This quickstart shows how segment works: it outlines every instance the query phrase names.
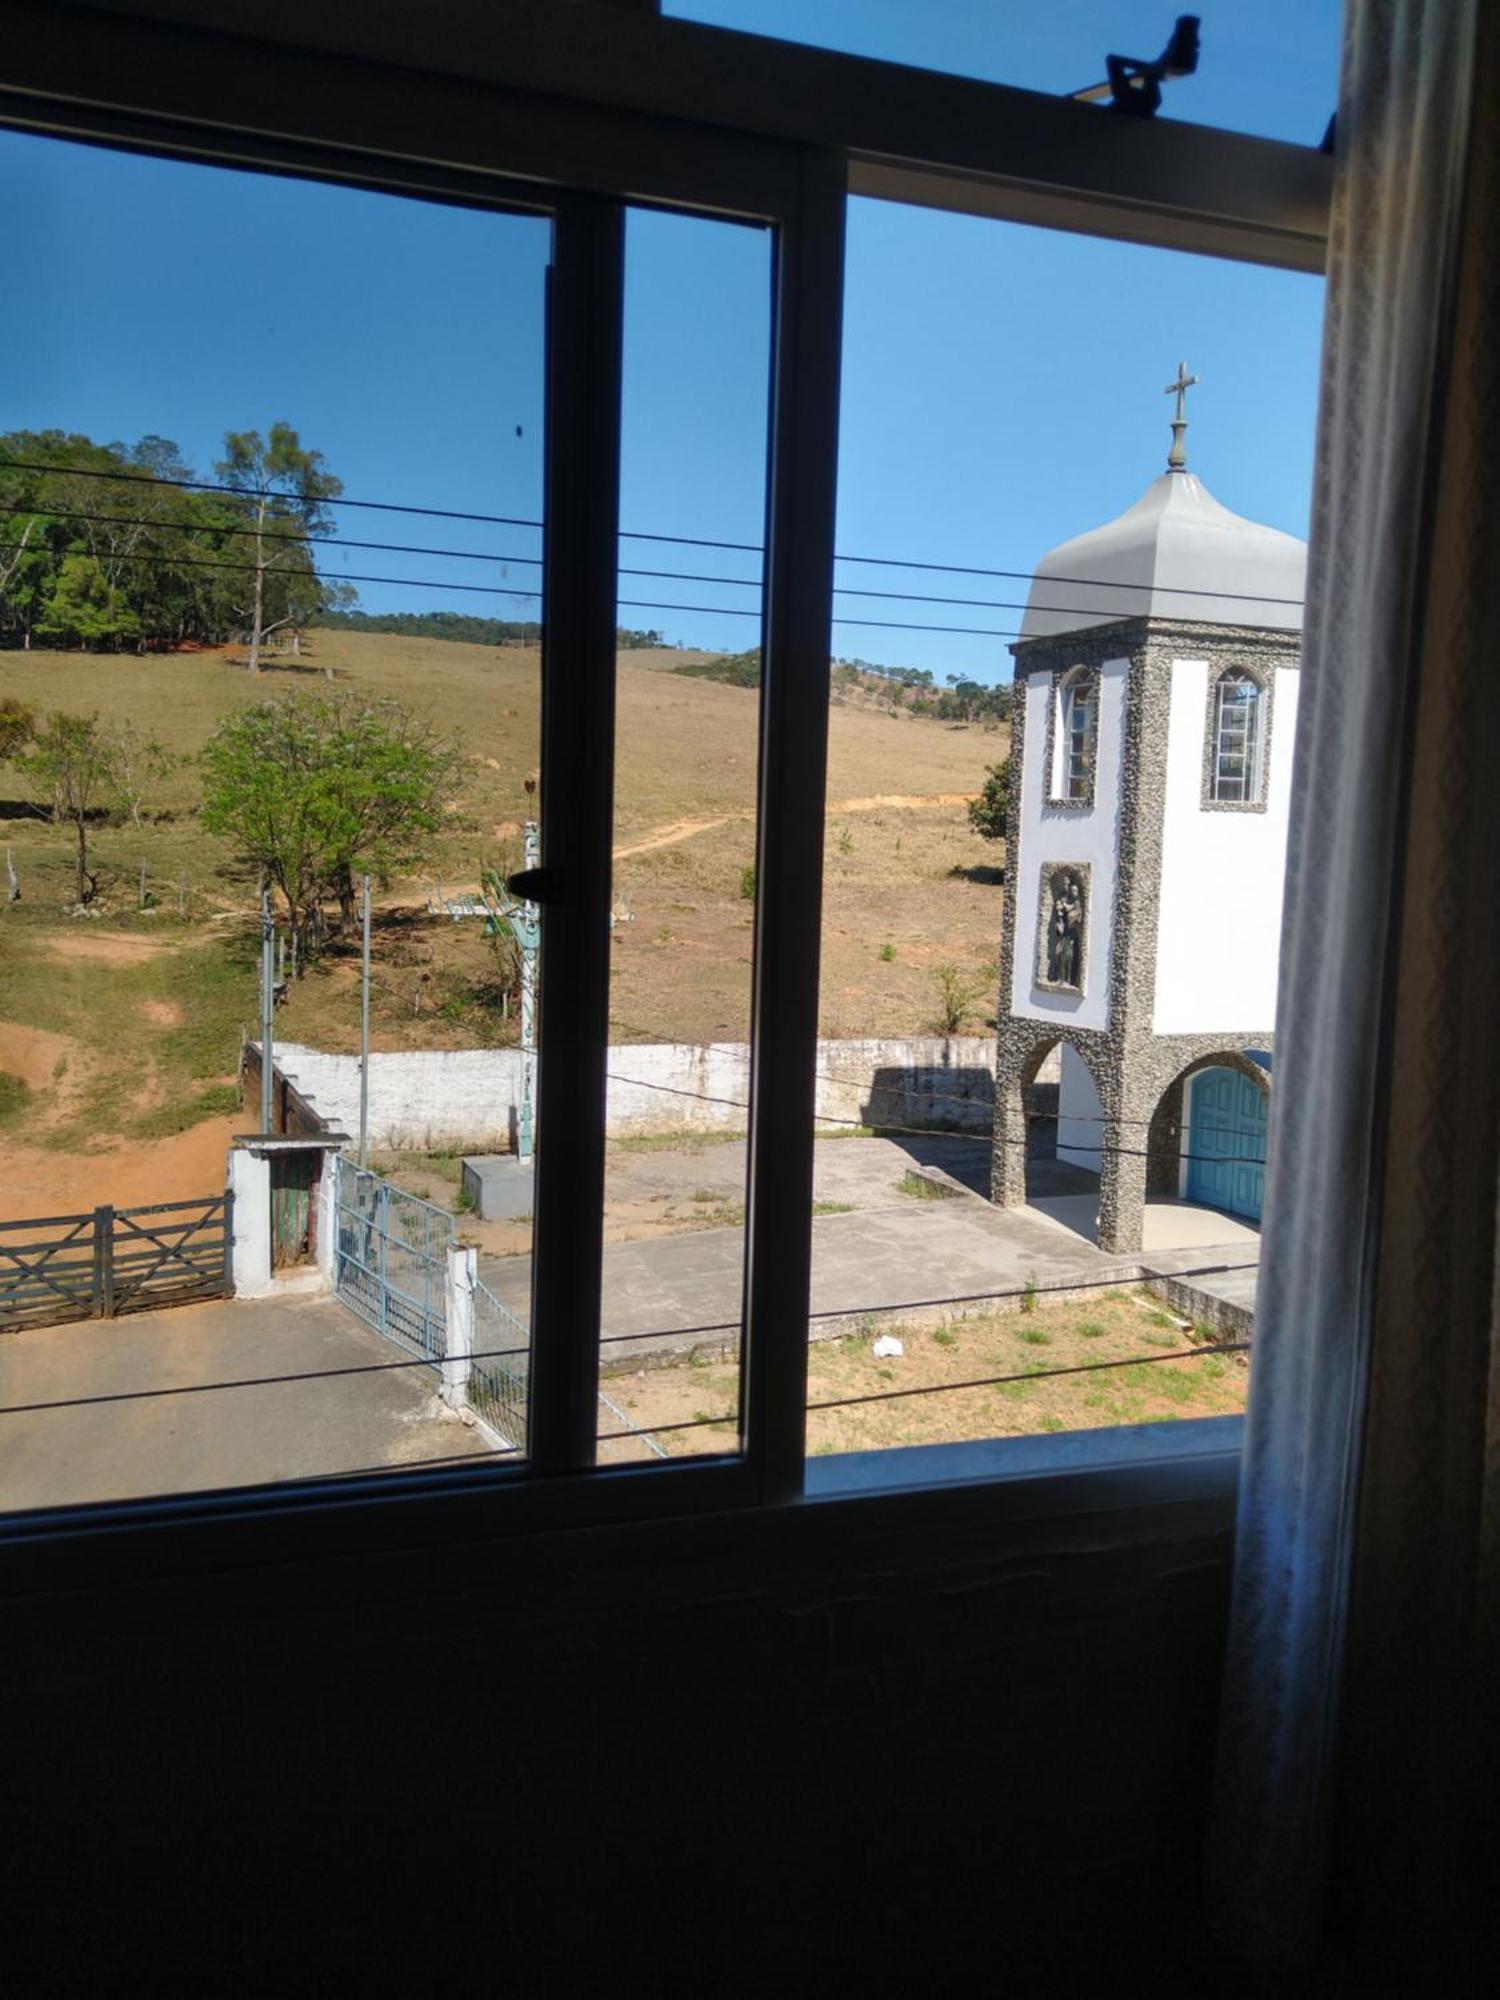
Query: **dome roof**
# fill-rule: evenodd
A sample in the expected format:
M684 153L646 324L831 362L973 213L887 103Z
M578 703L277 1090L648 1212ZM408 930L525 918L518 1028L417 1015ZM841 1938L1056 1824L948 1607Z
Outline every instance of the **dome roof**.
M1301 628L1307 547L1299 538L1235 515L1216 501L1194 474L1177 469L1160 475L1133 506L1113 521L1058 546L1039 563L1022 624L1022 640L1097 627L1128 616L1148 616L1296 631Z

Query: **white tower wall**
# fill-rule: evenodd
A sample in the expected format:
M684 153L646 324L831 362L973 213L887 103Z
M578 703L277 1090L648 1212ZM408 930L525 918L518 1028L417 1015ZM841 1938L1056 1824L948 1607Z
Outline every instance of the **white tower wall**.
M1049 709L1054 697L1052 675L1044 672L1026 679L1019 861L1017 873L1011 1013L1023 1019L1055 1019L1060 1029L1104 1029L1108 1024L1112 925L1114 921L1124 736L1124 701L1129 662L1120 658L1101 667L1094 800L1088 809L1049 806L1047 760ZM1042 865L1060 862L1084 863L1090 871L1085 959L1085 991L1081 997L1037 990L1035 976Z
M1194 1034L1254 1030L1275 1019L1278 960L1299 673L1290 667L1277 670L1272 704L1266 810L1204 810L1203 783L1209 668L1203 661L1177 660L1172 664L1153 1015L1155 1034Z
M1102 1164L1102 1105L1089 1070L1076 1050L1066 1043L1062 1047L1056 1151L1057 1159L1097 1172Z

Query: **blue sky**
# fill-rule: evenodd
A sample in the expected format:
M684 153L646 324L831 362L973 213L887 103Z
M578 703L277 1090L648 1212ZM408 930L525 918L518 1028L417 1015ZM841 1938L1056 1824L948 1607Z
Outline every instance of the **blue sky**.
M7 269L33 275L10 289L0 318L0 429L56 427L127 442L152 431L174 439L203 477L227 430L287 420L324 453L349 496L535 520L541 512L543 282L549 242L541 220L448 208L290 180L192 167L0 132L0 209L7 215ZM858 201L850 207L838 545L843 553L1026 571L1055 543L1122 510L1163 466L1170 401L1161 392L1181 358L1203 378L1192 398L1189 461L1227 506L1293 532L1306 533L1322 284L1307 277L928 212ZM676 216L633 213L629 224L622 525L640 533L758 542L763 508L770 246L764 232ZM329 552L331 574L382 574L402 583L359 584L368 610L452 608L511 618L534 617L536 530L340 509L340 533L375 540L481 552L508 565L391 552ZM988 73L1051 88L1047 64L1072 79L1078 45L1150 53L1165 38L1166 22L1146 15L1151 51L1136 51L1128 29L1144 10L1119 5L1030 9L1038 17ZM843 587L987 598L996 608L927 606L841 596L841 617L1014 630L1024 587L1003 581L842 566ZM622 606L620 622L664 629L670 639L738 647L754 643L756 591L729 583L622 577L621 598L722 608L707 612ZM846 622L835 629L835 651L985 679L1008 677L1005 637L870 629ZM1242 52L1243 102L1279 101L1280 55L1300 14L1282 0L1232 11L1254 21ZM717 579L754 577L755 557L627 540L621 564ZM1014 10L959 3L930 8L922 17L954 28L954 67ZM866 53L904 54L899 31L916 16L908 0L873 0L856 11ZM805 37L853 44L853 9L805 0L795 13ZM790 19L780 0L698 0L679 9L724 18ZM1332 53L1298 73L1297 91L1332 96Z
M1108 53L1150 60L1163 50L1178 10L1174 0L662 0L664 14L1059 95L1103 81ZM1160 115L1307 144L1319 143L1335 104L1339 0L1197 0L1203 54L1196 74L1169 83Z

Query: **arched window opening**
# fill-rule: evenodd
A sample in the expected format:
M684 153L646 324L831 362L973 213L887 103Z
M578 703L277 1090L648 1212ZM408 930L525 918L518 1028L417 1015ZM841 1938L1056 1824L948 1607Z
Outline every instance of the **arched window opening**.
M1210 796L1215 803L1250 804L1259 802L1262 788L1265 690L1253 674L1232 668L1220 676L1215 693Z
M1098 678L1090 669L1078 668L1063 677L1057 693L1056 738L1052 794L1054 800L1076 804L1090 804L1093 798L1098 726Z

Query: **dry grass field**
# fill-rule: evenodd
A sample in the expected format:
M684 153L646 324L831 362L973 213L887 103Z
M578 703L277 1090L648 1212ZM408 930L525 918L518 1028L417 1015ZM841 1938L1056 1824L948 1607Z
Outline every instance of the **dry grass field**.
M859 1334L814 1342L809 1348L808 1449L813 1455L1088 1429L1233 1414L1244 1410L1250 1356L1228 1350L1188 1326L1145 1292L1116 1290L1074 1302L1019 1310L962 1314L938 1327L913 1327L896 1312L873 1318ZM668 1456L688 1456L734 1448L738 1368L733 1361L662 1368L607 1378L608 1391L631 1425L652 1435L663 1425L657 1441ZM903 1343L900 1357L877 1357L873 1344L879 1334L894 1334Z
M37 1213L37 1200L88 1192L73 1162L130 1144L134 1160L198 1127L225 1130L240 1033L256 1021L255 881L199 823L196 755L220 718L245 701L331 685L396 696L422 710L463 745L465 780L449 825L419 873L382 889L375 933L372 1034L376 1048L467 1046L514 1036L485 993L491 960L477 926L430 913L430 897L476 885L482 866L513 861L538 747L537 653L331 630L313 632L300 662L281 657L254 682L230 652L141 657L41 652L0 654L0 691L44 709L90 712L154 733L183 760L149 801L143 824L100 823L90 841L100 880L99 915L70 918L72 836L47 823L17 772L0 768L0 842L12 852L23 900L0 908L0 1128L8 1142L0 1214ZM698 654L625 652L619 670L612 1032L618 1040L742 1039L748 1029L757 693L671 672ZM929 1032L939 1018L937 967L953 964L973 991L970 1028L992 1016L1002 854L969 831L963 803L1006 749L1005 732L835 704L832 713L821 1014L826 1035ZM285 1037L345 1051L358 1043L358 940L344 937L295 986L277 1021ZM139 909L140 870L145 868L152 907ZM58 1038L44 1061L35 1034Z

